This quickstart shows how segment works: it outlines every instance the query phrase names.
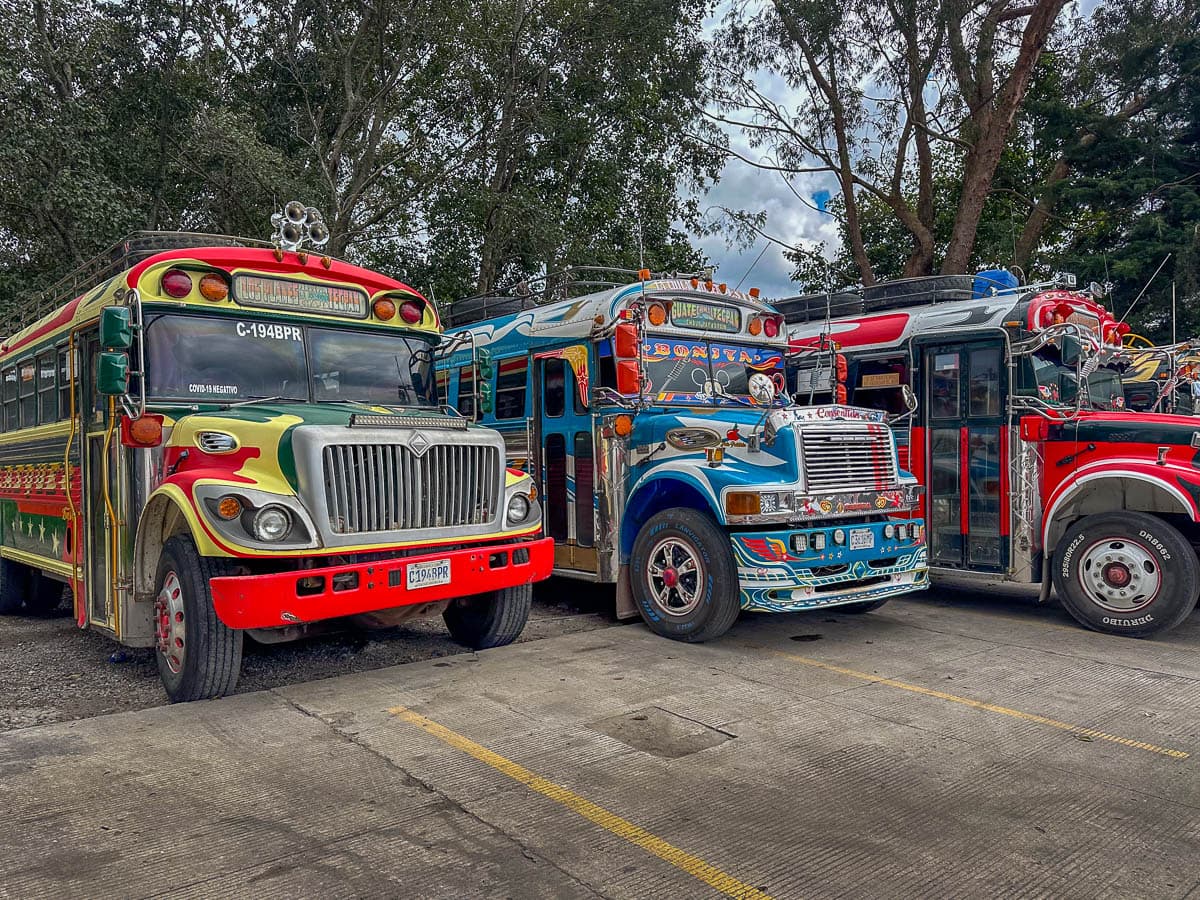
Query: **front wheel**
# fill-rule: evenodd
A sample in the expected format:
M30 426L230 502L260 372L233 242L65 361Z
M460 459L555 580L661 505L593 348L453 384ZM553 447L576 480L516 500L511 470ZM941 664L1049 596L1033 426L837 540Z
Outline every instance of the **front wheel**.
M0 558L0 614L8 614L20 612L27 597L31 581L31 571L25 566L8 559Z
M529 617L533 592L532 585L524 584L452 601L443 614L443 618L453 639L476 651L510 644L520 635Z
M190 535L178 535L166 540L157 571L157 595L155 603L156 656L161 679L171 702L180 702L216 698L232 692L236 686L240 670L243 642L243 631L231 629L219 620L213 605L210 584L210 578L230 574L229 565L220 560L200 556Z
M1112 634L1144 638L1170 629L1181 623L1195 608L1200 590L1200 563L1191 545L1178 530L1160 518L1137 512L1091 514L1071 525L1056 546L1052 573L1054 586L1062 604L1073 617L1090 629Z
M716 638L725 633L735 622L740 608L738 580L728 535L709 517L695 510L681 508L666 510L655 515L642 527L634 543L630 566L632 592L642 618L650 629L661 636L688 642L700 642Z

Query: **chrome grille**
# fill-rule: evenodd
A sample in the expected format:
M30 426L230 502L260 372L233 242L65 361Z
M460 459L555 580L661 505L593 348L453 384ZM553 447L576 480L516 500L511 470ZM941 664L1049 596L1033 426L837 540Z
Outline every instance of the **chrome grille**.
M323 447L324 488L331 532L341 534L459 527L489 524L497 516L504 470L497 447L473 445L433 445L419 455L406 446L395 444L336 444Z
M806 492L812 494L886 489L895 487L898 481L890 429L881 423L843 423L824 425L806 422L800 429Z

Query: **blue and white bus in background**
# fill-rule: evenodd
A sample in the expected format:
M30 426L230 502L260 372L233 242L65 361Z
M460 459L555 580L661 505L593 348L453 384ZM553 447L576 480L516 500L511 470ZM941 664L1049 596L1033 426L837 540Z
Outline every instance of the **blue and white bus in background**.
M447 315L459 348L440 362L439 380L448 404L503 433L510 465L530 471L543 502L546 533L555 539L555 574L617 585L617 614L624 618L639 614L657 634L690 642L715 638L731 627L740 610L783 612L835 606L850 613L875 609L892 596L928 587L924 524L915 515L921 488L900 466L885 412L835 405L791 406L783 392L787 340L782 316L753 292L741 293L699 278L654 277L642 269L637 282L535 305L531 298L474 298L459 302Z

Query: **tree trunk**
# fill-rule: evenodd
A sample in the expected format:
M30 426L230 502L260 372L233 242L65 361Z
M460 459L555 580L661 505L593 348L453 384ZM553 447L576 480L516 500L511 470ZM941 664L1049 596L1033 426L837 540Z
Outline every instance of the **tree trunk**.
M988 95L974 96L964 91L972 100L970 120L972 144L964 162L962 190L945 259L941 270L943 274L959 274L967 272L984 206L989 195L995 172L1032 76L1034 67L1044 48L1047 39L1066 0L1037 0L1026 23L1018 55L1011 71L993 100ZM982 57L991 53L991 47L981 47L978 55Z

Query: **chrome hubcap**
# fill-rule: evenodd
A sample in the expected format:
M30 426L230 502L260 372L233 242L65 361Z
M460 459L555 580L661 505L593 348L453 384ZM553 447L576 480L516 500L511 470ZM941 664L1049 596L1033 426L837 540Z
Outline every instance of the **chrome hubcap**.
M172 673L178 674L183 668L186 649L186 627L182 589L179 579L174 571L168 571L155 602L156 644L158 650Z
M668 615L681 616L691 612L699 604L703 591L705 576L703 564L693 546L676 538L664 538L654 545L649 555L646 578L650 593L657 607Z
M1120 613L1134 612L1146 606L1154 600L1162 586L1162 572L1158 559L1143 546L1123 539L1108 538L1092 544L1082 555L1080 565L1080 580L1090 599L1105 610Z

